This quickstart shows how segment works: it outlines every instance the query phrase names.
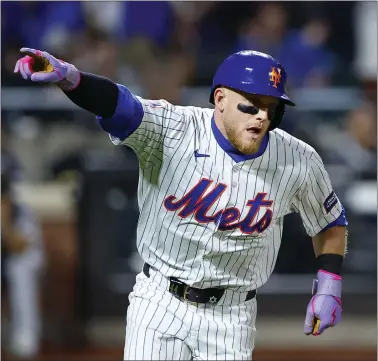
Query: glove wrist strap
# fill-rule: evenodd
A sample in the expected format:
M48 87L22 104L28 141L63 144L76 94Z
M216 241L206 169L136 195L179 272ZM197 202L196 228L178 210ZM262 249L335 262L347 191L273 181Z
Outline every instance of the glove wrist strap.
M73 65L71 64L67 64L67 71L66 75L64 79L57 83L57 85L61 90L66 91L71 91L75 89L79 84L80 83L81 75L80 71Z
M342 286L342 279L340 276L333 274L321 270L318 272L318 276L316 280L314 280L313 289L313 294L322 295L330 295L336 297L341 298Z
M318 284L316 295L330 295L336 297L341 298L341 281L337 281L329 279L327 279Z

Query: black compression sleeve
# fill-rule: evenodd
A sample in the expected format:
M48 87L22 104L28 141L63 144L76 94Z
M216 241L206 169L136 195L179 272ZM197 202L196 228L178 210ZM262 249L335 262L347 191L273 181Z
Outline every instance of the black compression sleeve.
M96 115L108 118L112 116L116 110L118 99L118 88L115 82L105 77L100 76L88 73L81 72L81 79L79 85L73 90L64 92L71 101L80 107Z
M344 257L342 255L334 254L322 254L317 257L317 265L319 270L321 269L329 272L332 273L339 275L341 274L341 270Z

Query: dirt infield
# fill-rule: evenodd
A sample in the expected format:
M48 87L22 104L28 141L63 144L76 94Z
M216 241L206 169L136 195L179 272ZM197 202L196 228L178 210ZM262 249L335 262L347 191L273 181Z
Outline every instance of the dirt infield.
M375 349L355 349L351 350L345 349L341 350L327 349L321 349L282 350L276 349L272 350L262 349L256 349L253 360L256 361L377 361L377 353ZM68 350L45 350L41 356L36 361L119 361L123 360L123 352L122 348L113 348L109 349L90 347L84 349L67 351ZM10 357L4 360L11 361Z

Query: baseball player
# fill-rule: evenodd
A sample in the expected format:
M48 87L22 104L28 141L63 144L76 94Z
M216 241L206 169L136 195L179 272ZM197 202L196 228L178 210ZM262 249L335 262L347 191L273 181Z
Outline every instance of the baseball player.
M39 223L31 209L17 198L14 186L20 179L21 170L17 159L8 149L4 148L2 143L1 150L1 229L2 251L2 287L6 292L9 310L9 325L5 345L10 354L18 359L30 360L36 357L39 351L41 331L41 322L39 302L39 293L40 279L44 264L44 256L43 241Z
M295 106L285 92L286 72L279 62L267 54L248 50L232 54L220 65L215 74L210 96L214 109L206 109L193 106L176 106L164 100L147 100L131 93L129 89L106 78L80 71L73 65L58 59L46 52L22 47L23 57L16 64L15 71L31 81L55 84L77 105L96 115L100 126L108 133L113 144L130 146L138 156L140 167L138 194L140 214L137 230L137 247L145 263L129 298L124 355L124 360L251 360L256 332L255 324L257 309L256 294L273 271L280 245L284 215L298 211L308 234L312 237L318 270L304 324L304 334L320 335L328 328L340 322L342 310L341 299L342 279L340 272L346 249L346 219L343 207L332 188L329 177L319 156L313 148L278 128L287 106Z

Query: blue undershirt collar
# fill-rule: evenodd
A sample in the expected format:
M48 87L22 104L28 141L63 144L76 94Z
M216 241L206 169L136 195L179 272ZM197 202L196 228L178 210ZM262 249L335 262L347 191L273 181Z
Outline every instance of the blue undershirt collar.
M213 133L216 140L219 145L235 162L240 162L248 160L254 159L261 156L265 151L269 142L269 132L265 135L261 144L260 148L257 153L247 155L234 148L232 144L225 138L218 128L216 124L213 116L211 120L211 124Z

